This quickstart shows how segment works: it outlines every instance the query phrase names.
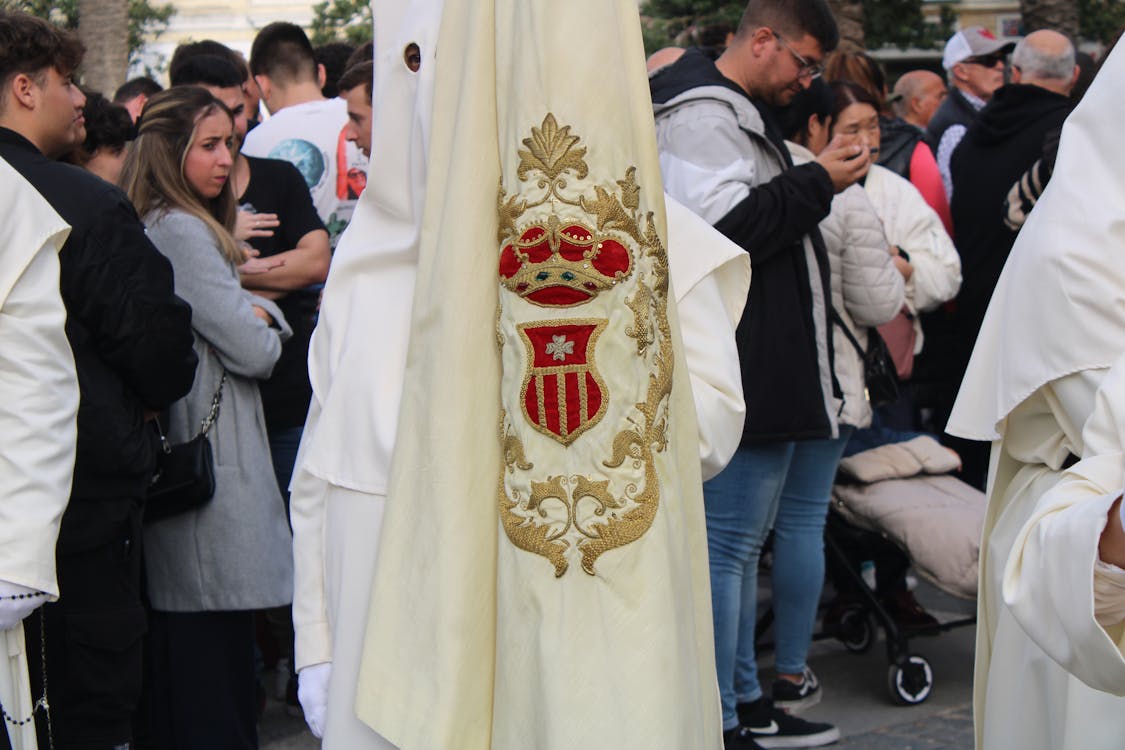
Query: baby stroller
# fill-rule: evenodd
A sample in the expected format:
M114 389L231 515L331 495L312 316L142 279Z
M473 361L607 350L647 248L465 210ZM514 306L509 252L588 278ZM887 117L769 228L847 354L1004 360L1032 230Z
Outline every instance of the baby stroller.
M914 628L904 627L877 592L862 575L857 562L886 549L902 550L914 570L937 588L957 598L976 600L979 547L986 502L985 495L950 474L958 465L957 457L931 437L919 436L905 442L885 444L841 460L825 533L825 567L838 593L847 593L842 607L834 602L835 612L823 618L825 625L815 639L835 638L853 653L865 653L875 645L880 629L885 639L888 666L887 685L891 700L900 705L919 705L931 695L935 675L928 659L909 650L911 637L934 635L975 622L975 616L957 618ZM759 637L773 622L772 608L761 617L757 626Z

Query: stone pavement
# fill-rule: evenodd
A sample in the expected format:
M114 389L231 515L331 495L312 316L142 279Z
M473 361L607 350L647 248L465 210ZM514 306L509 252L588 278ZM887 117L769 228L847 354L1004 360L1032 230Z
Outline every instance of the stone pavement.
M944 710L927 718L914 722L886 727L852 737L846 737L834 747L843 750L973 750L973 724L970 702L962 706Z
M892 704L887 687L888 662L882 640L867 653L854 655L833 639L814 642L808 661L823 685L824 700L801 715L811 720L831 722L840 728L843 740L831 748L842 750L973 750L971 687L973 662L974 629L971 625L946 632L936 637L915 639L909 643L909 651L926 657L934 671L934 691L924 703L910 707ZM319 746L299 718L287 716L282 705L271 700L260 727L262 750L314 750ZM922 583L915 594L943 622L972 613L975 604L953 599ZM761 657L763 685L768 686L773 680L771 655L765 652Z

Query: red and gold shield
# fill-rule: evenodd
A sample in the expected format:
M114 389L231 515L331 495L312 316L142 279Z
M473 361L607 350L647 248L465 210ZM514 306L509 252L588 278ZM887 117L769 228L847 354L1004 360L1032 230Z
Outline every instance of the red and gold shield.
M522 389L522 402L524 415L533 428L567 446L602 418L606 410L608 399L605 386L594 365L595 343L607 323L603 320L565 320L528 323L517 326L527 349L527 367Z

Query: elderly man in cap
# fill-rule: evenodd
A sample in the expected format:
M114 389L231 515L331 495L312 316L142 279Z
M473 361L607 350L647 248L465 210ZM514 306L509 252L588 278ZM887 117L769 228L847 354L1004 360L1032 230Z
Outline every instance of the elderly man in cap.
M942 64L948 74L950 86L949 94L933 116L927 128L930 142L937 145L936 157L942 177L947 199L951 200L953 190L949 167L951 155L977 114L1004 83L1005 58L1015 46L1014 42L998 40L991 32L982 27L970 27L954 34L945 45Z
M965 134L950 161L950 171L956 188L951 206L958 251L961 258L963 281L953 319L954 343L949 361L958 382L968 363L990 300L1018 234L1006 222L1002 207L1011 185L1042 155L1049 138L1056 137L1073 106L1069 94L1078 76L1074 47L1066 36L1058 32L1044 29L1032 33L1020 41L1012 56L1012 82L998 90ZM962 479L984 490L989 452L987 442L947 442L963 457Z

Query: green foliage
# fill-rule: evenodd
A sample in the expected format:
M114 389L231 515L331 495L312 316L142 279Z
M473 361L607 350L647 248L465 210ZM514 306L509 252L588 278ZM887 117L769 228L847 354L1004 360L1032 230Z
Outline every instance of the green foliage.
M1108 44L1125 24L1125 3L1120 0L1078 0L1080 24L1080 34L1082 38Z
M128 11L129 22L128 35L129 63L134 64L147 40L158 38L168 27L175 10L172 4L154 5L148 0L130 0Z
M327 0L313 6L314 15L310 28L310 41L316 46L332 42L343 41L358 45L371 40L373 36L373 24L370 0Z
M77 0L0 0L0 8L7 10L20 10L51 21L68 29L77 29L78 19Z
M890 46L906 49L910 48L927 49L942 44L952 34L956 15L949 5L940 5L940 21L936 24L925 22L921 0L880 0L864 3L864 28L867 49L875 49Z
M642 7L642 34L647 55L661 48L674 45L689 46L694 43L690 38L691 30L725 22L735 29L745 6L745 0L648 0ZM690 39L682 39L686 31Z
M175 11L171 4L154 5L148 0L130 0L128 13L129 17L128 38L129 64L135 63L147 40L157 38L166 30ZM69 29L76 30L79 24L78 0L0 0L0 8L24 11Z
M866 0L863 4L865 15L865 32L868 49L874 49L885 46L929 48L941 43L952 34L956 17L954 10L948 4L940 7L941 21L937 24L928 23L924 20L921 0ZM647 53L674 44L677 36L690 27L720 21L728 22L736 26L745 5L744 0L650 0L642 6L643 34ZM1123 0L1079 0L1088 3L1109 3L1118 4Z

